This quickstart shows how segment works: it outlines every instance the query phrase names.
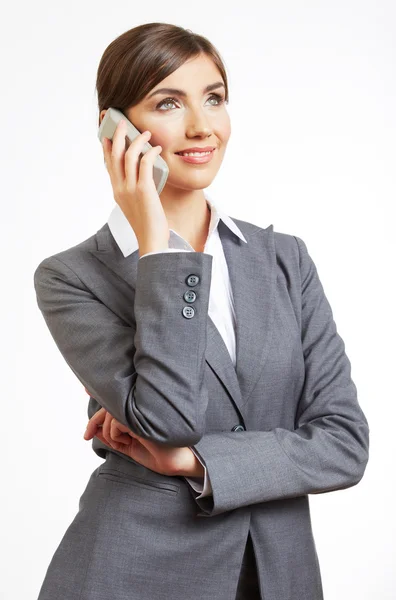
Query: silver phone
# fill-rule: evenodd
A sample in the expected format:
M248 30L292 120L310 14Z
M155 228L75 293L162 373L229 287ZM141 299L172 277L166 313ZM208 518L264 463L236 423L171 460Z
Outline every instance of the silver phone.
M112 141L117 125L123 119L127 122L126 145L125 150L127 150L131 142L142 133L132 124L122 112L117 109L109 107L106 112L98 131L98 138L102 144L103 138L104 136ZM158 194L160 194L166 182L169 173L169 169L167 164L161 156L157 155L154 162L153 169L153 178ZM152 147L149 142L146 142L143 147L143 151L139 157L139 164L143 155Z

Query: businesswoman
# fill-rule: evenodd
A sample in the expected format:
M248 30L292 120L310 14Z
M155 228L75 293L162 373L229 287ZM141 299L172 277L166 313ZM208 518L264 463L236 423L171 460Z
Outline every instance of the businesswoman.
M229 217L206 191L220 169L231 132L226 71L218 52L206 38L170 24L148 23L130 30L113 41L104 52L96 75L100 123L109 107L117 108L142 132L126 150L124 126L120 123L112 140L104 140L103 151L116 203L107 223L88 239L41 261L33 276L38 305L60 352L89 395L87 438L102 462L92 473L79 502L79 509L50 562L38 600L142 600L203 598L213 600L320 600L323 596L320 569L311 526L308 496L355 486L362 479L368 459L369 426L359 405L348 359L314 263L302 238ZM159 197L153 179L153 162L160 152L170 171ZM146 140L153 147L138 160Z

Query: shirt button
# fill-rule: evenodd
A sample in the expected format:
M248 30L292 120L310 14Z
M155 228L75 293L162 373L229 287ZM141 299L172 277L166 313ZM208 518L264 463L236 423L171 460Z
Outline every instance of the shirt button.
M199 276L194 274L190 274L186 279L186 281L187 285L191 287L196 285L198 284L200 280Z
M185 301L191 303L195 302L197 296L195 292L191 290L189 290L184 293L183 297Z
M189 306L185 306L182 311L183 316L186 318L190 319L194 317L195 312L194 308Z

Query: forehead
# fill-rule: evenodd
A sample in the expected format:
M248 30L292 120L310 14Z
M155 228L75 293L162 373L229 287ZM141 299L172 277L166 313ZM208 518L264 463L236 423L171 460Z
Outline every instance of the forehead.
M222 79L219 70L211 58L206 55L201 55L187 61L172 73L161 81L152 91L161 87L172 87L181 86L186 88L188 84L192 87L202 88L204 84L209 84Z

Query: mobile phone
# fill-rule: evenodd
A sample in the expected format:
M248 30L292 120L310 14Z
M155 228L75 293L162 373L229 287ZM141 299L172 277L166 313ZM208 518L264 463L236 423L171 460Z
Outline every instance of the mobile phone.
M117 126L121 119L125 119L127 126L126 141L126 145L125 149L127 150L131 142L142 133L134 126L120 110L110 107L107 110L98 130L98 138L102 144L103 136L111 140L112 140ZM153 166L153 178L158 194L160 194L166 182L169 173L169 169L167 164L161 156L157 154ZM143 150L139 157L139 164L142 157L152 147L148 141L143 145Z

